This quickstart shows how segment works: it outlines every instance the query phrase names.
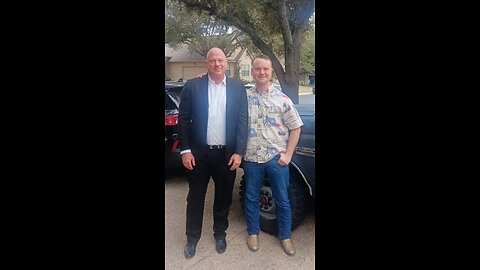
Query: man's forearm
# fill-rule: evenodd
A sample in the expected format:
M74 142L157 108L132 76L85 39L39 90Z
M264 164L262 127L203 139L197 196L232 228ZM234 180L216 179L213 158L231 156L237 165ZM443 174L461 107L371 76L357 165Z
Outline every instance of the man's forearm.
M289 139L287 145L286 154L290 156L292 156L299 140L300 135L301 131L301 128L297 128L290 131Z

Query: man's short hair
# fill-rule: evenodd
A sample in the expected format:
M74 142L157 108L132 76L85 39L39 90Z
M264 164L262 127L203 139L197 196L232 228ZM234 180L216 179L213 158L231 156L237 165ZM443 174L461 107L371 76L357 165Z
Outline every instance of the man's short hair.
M267 56L262 54L255 56L252 61L251 63L252 67L253 65L254 60L258 58L270 61L271 63L271 59Z

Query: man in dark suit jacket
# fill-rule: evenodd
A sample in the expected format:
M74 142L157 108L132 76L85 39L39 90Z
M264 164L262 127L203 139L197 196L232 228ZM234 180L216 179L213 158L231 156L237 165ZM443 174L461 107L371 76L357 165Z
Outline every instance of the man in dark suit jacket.
M213 210L214 220L213 230L216 243L216 250L220 254L226 250L226 230L228 226L228 216L232 200L232 195L236 174L236 169L240 164L245 153L248 133L247 123L248 119L246 91L242 83L238 81L225 76L227 60L222 50L218 48L213 48L207 53L206 62L208 71L207 76L188 80L183 89L179 109L178 132L183 166L187 169L186 174L189 184L189 192L187 198L186 229L187 243L184 250L185 257L190 258L194 256L197 243L201 237L205 196L210 178L212 176L215 187L215 194Z

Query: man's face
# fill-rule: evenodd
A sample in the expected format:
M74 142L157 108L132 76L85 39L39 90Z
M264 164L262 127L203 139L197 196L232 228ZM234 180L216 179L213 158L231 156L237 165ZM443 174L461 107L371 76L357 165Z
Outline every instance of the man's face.
M227 64L227 60L224 54L221 50L217 49L219 50L214 50L210 51L207 57L206 61L208 72L211 77L222 77L225 75L226 71Z
M257 83L264 84L268 83L271 80L272 76L272 66L271 61L264 59L258 58L253 61L252 70L252 75Z

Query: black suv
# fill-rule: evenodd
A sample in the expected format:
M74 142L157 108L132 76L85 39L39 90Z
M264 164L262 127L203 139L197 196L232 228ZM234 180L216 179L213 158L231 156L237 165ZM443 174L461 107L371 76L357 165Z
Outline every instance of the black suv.
M166 168L183 166L181 164L180 151L178 147L179 139L178 141L177 126L178 122L179 106L181 93L183 89L184 83L182 82L165 82L165 166Z
M290 165L290 181L289 196L292 213L292 230L296 228L302 222L308 211L310 201L315 198L315 104L297 104L296 107L301 117L304 124L301 128L301 135L295 151L292 157ZM260 207L260 226L261 230L269 234L278 235L278 227L276 221L276 211L275 202L272 195L272 190L268 181L268 175L266 175L262 187L259 201ZM240 184L240 197L242 208L244 208L245 181L243 175Z

